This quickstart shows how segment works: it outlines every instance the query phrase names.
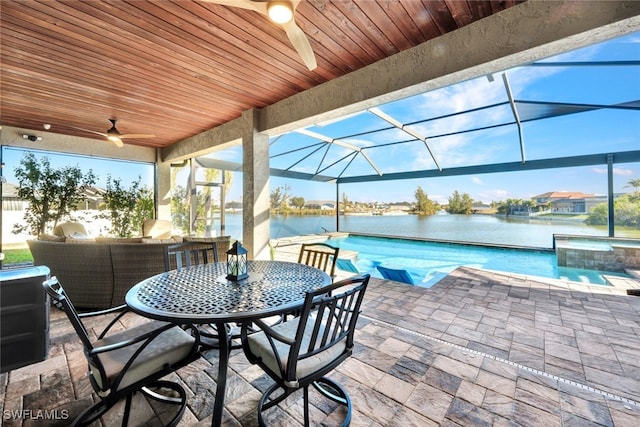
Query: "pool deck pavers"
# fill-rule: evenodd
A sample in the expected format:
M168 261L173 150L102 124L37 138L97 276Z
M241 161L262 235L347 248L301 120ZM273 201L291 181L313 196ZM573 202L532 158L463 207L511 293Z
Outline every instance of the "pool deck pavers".
M351 426L640 426L640 297L626 295L624 289L563 283L546 279L500 273L461 267L428 289L372 278L358 326L354 354L332 374L347 388L355 406ZM47 421L28 419L39 411L69 410L70 417L91 402L91 392L82 349L63 313L51 308L51 347L48 360L0 375L3 426L67 425L69 420ZM255 406L268 381L260 369L248 363L241 350L234 350L231 355L224 426L256 426ZM217 365L217 352L208 350L202 358L170 376L187 387L190 402L180 426L210 426ZM300 398L290 397L270 414L269 425L291 426L294 419L301 419ZM342 410L313 397L312 425L340 425ZM153 426L162 424L153 414L167 409L140 398L134 402L133 425ZM113 425L117 410L105 415L102 425ZM21 419L12 416L14 410L30 415Z

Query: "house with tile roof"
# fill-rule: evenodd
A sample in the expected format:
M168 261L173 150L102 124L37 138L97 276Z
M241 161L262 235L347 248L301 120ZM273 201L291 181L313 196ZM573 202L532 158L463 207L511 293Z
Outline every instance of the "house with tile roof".
M573 214L588 213L589 209L599 203L606 202L606 196L604 199L594 194L587 194L580 192L558 191L554 191L541 194L533 197L538 206L545 205L550 205L550 211L554 213L568 213Z

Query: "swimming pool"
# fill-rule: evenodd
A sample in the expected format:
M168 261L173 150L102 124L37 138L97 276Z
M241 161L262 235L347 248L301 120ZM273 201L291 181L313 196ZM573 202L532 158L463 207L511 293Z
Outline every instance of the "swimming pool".
M411 240L393 238L351 235L344 237L331 238L325 243L347 250L356 251L358 255L357 267L363 272L367 272L376 277L381 277L375 268L376 263L391 267L405 268L422 286L429 287L436 283L439 279L459 266L464 266L573 281L591 284L608 285L602 274L624 276L623 274L565 267L558 267L555 252L544 250L505 248Z

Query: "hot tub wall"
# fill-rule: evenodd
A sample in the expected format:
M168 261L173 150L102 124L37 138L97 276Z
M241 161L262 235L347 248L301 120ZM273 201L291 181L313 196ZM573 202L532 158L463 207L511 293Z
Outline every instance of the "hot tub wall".
M556 251L558 266L605 271L619 272L623 272L627 269L636 269L640 268L640 241L636 240L612 239L595 239L600 243L605 242L609 242L609 248L604 248L572 247L570 243L578 241L587 242L591 241L585 238L581 239L564 237L566 238L556 238Z

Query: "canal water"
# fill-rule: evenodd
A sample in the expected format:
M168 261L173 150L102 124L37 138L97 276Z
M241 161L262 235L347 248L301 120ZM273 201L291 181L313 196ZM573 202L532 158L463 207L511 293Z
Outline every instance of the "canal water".
M358 233L405 237L434 240L457 241L508 246L519 246L541 248L553 248L553 234L565 234L606 236L608 232L606 227L592 227L578 221L517 218L507 218L490 215L460 215L438 214L430 216L407 215L389 216L340 216L340 231ZM332 216L310 216L278 215L272 217L270 227L271 237L275 239L300 235L322 233L328 231L336 231L336 218ZM226 214L226 233L235 238L242 238L242 214Z

